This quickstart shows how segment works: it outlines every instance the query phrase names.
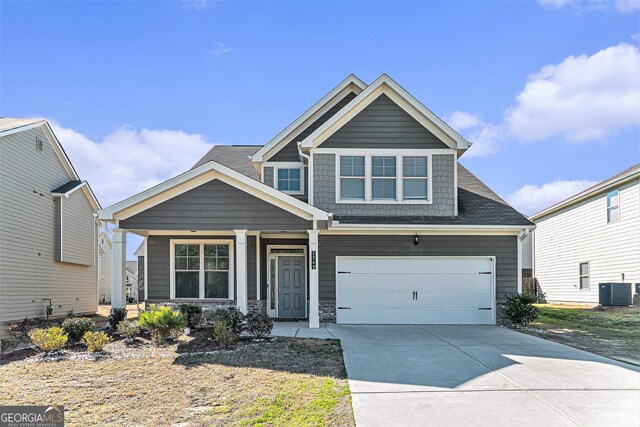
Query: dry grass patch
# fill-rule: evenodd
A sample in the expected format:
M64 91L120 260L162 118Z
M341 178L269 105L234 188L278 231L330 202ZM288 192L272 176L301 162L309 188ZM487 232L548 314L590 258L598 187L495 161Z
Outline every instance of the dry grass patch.
M607 307L603 308L554 304L538 304L541 311L540 317L530 324L530 328L522 331L604 356L630 363L640 365L640 307Z
M354 422L340 346L337 341L279 338L275 340L248 344L232 351L196 356L176 353L173 347L155 357L128 359L71 360L56 362L42 362L33 357L0 365L0 405L65 404L67 425L86 425L167 426L177 424L195 426L259 425L280 426L353 426Z

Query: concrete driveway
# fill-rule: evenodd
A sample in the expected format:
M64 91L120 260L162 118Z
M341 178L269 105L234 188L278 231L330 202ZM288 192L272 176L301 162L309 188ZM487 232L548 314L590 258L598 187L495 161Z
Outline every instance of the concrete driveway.
M357 426L460 426L469 425L514 426L640 426L640 369L586 352L503 328L485 326L347 326L327 325L327 332L341 340Z

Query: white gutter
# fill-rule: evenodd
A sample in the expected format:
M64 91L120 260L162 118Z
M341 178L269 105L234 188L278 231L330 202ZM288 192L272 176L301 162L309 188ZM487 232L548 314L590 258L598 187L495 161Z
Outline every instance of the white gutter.
M333 223L329 228L329 230L358 230L367 229L414 230L501 230L499 231L509 230L522 232L526 230L527 235L529 230L535 229L535 225L506 226L504 225L432 225L408 224L341 224L337 221L333 221Z

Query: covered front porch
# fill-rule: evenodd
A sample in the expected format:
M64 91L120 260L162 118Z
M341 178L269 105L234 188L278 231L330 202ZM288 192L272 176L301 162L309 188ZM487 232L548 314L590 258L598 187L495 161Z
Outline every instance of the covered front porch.
M264 231L243 229L202 231L156 230L127 229L120 227L113 230L112 307L124 307L126 287L125 273L126 239L127 232L144 236L144 292L147 304L162 304L176 306L185 303L201 304L205 309L236 307L245 314L250 311L262 311L275 319L308 321L309 328L318 328L320 324L320 312L318 266L318 240L319 230L294 231L290 230Z

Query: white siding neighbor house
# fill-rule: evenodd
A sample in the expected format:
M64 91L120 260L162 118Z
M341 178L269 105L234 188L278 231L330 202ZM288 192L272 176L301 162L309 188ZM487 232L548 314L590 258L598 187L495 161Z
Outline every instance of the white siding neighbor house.
M0 339L7 336L6 323L26 318L45 317L50 298L55 315L63 315L71 309L76 313L95 313L97 309L97 279L96 212L101 208L87 183L81 180L48 123L44 120L0 118Z
M108 232L101 232L98 237L98 304L110 304L111 300L111 271L112 249L112 242Z
M599 283L619 282L640 283L640 163L568 199L533 215L530 219L535 222L536 228L533 232L533 273L539 283L539 287L549 301L591 303L598 303Z

